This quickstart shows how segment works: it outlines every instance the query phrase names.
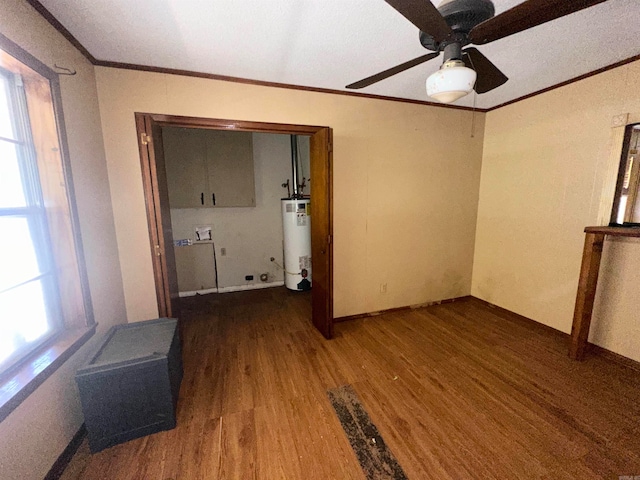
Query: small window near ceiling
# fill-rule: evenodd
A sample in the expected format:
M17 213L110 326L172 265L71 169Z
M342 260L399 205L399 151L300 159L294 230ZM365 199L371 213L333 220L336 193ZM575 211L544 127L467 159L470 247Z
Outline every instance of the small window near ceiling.
M640 226L640 156L639 152L640 146L640 124L628 125L625 134L624 142L611 220L611 225Z
M84 328L93 323L84 278L83 264L71 200L71 178L63 156L63 144L59 129L61 116L54 99L58 86L55 74L14 45L9 45L11 54L5 48L7 40L2 41L0 51L0 378L6 377L53 342L66 331Z

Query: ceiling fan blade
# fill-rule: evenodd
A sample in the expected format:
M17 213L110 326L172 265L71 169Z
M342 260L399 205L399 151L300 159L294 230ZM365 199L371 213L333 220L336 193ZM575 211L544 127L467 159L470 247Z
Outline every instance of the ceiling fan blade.
M418 65L438 56L439 52L424 55L386 70L377 74L371 76L359 81L346 86L347 89L360 89L368 86Z
M417 27L421 31L433 37L438 44L454 32L451 29L437 9L429 0L384 0L391 6Z
M474 89L478 94L483 94L500 86L507 82L508 78L487 58L476 48L471 47L463 50L463 60L468 67L474 69L478 75Z
M528 0L496 16L477 25L470 31L469 38L473 44L480 45L488 43L511 35L590 7L608 0Z

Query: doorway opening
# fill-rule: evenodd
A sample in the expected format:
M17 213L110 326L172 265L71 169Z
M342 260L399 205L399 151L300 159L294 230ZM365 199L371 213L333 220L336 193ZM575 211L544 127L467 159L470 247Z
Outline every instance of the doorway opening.
M628 226L635 227L640 226L640 166L639 162L640 158L639 154L640 144L640 123L636 123L627 125L625 132L616 189L611 217L610 226Z
M158 306L160 316L179 316L179 291L174 242L189 242L182 232L173 232L171 217L167 171L172 169L165 157L165 139L171 144L170 135L181 129L195 135L203 131L224 136L234 132L306 136L309 140L309 159L308 174L311 178L309 193L312 199L308 212L311 219L311 256L313 263L313 286L311 290L312 320L315 327L327 338L333 337L332 223L332 130L328 127L281 124L188 117L142 113L135 114L141 163ZM181 194L179 202L201 201L203 207L210 199L214 208L226 201L247 206L255 205L256 197L251 195L254 185L245 185L239 188L227 189L234 194L224 195L230 200L222 199L207 183L202 186L193 199L186 199ZM192 225L201 228L191 237L207 239L207 230L211 225ZM223 245L211 245L209 253L219 255L229 247ZM279 263L275 254L273 263Z

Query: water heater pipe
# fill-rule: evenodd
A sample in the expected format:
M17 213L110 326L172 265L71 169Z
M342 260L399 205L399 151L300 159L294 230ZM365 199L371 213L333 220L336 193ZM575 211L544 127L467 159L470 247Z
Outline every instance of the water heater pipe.
M298 150L297 135L291 135L291 146L292 168L292 174L293 194L290 198L296 199L302 197L299 193L298 170Z

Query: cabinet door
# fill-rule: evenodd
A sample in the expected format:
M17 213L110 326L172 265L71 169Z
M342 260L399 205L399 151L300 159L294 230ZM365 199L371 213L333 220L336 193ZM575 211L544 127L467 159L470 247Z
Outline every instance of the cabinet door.
M162 128L170 208L189 208L211 206L210 197L207 188L207 179L205 158L206 154L206 141L202 131L197 129L166 127Z
M208 183L210 195L205 204L210 201L209 206L222 207L246 207L255 206L255 192L253 150L253 138L251 132L239 132L217 131L208 131L206 144L207 154L206 164L207 162Z

